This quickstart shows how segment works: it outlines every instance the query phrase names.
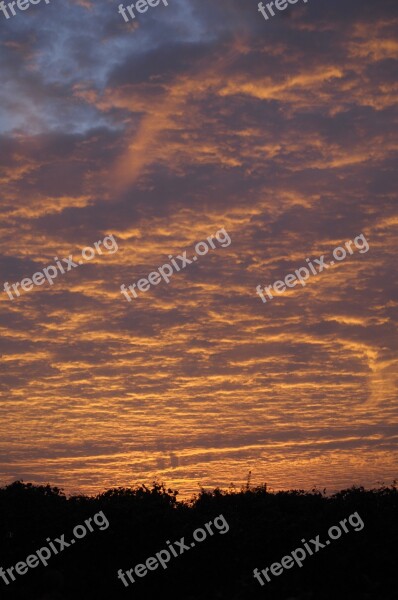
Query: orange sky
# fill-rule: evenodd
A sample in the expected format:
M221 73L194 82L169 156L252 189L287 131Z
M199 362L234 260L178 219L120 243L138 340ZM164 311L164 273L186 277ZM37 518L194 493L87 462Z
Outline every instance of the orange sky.
M81 249L113 233L120 249L114 254L105 254L11 301L3 290L0 295L1 358L0 401L0 483L18 479L59 485L69 492L95 492L111 486L149 483L157 476L186 495L203 486L242 485L251 469L253 485L267 481L274 489L317 485L334 489L356 483L371 485L397 477L397 401L396 262L398 217L396 207L398 12L391 0L296 4L266 23L253 4L232 0L174 0L166 10L151 10L130 26L122 22L115 3L73 2L37 7L1 23L0 160L0 284L17 282L54 263L54 257L78 256ZM355 254L300 286L264 305L256 294L256 285L269 285L304 265L306 257L318 257L362 233L369 240L369 253ZM120 293L120 285L135 282L168 261L218 230L224 226L233 241L229 247L217 249L128 304Z

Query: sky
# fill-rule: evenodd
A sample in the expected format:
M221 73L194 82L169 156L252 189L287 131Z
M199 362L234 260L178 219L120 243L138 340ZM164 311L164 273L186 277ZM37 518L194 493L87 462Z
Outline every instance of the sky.
M118 0L43 1L7 19L0 12L0 371L0 485L17 479L60 486L68 493L97 493L107 488L161 480L187 496L204 488L242 486L251 470L251 483L277 489L389 484L397 475L398 412L397 407L397 140L398 6L394 0L314 0L299 2L265 21L253 0L170 0L126 23L118 12ZM354 254L263 304L255 286L268 286L323 254L330 259L333 248L364 234L370 250ZM195 244L224 228L232 244L217 247L165 281L128 302L119 289L141 279L184 251L191 257ZM112 234L119 250L105 253L11 300L2 287L29 277L63 257L73 255Z

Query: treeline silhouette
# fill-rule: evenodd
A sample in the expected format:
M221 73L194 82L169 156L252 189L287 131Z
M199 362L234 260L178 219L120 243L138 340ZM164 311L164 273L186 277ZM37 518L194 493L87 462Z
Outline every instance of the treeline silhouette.
M269 493L265 487L207 491L203 490L189 501L178 502L178 492L156 482L151 487L115 488L93 497L82 495L67 497L56 487L34 485L18 481L0 489L0 567L9 568L48 544L45 538L55 539L65 533L65 540L71 540L73 528L102 510L109 522L109 527L101 532L96 526L94 531L50 559L48 566L39 565L7 585L0 578L0 598L22 600L107 600L131 598L142 600L247 600L261 598L284 600L398 600L398 496L396 483L369 490L357 486L329 496L316 489L311 491L297 490ZM295 566L261 587L253 575L253 568L264 569L302 545L302 538L309 540L319 535L321 540L327 539L328 529L356 511L366 526L360 531L351 530L303 562L302 568ZM125 587L117 576L118 569L128 570L166 547L166 539L172 542L183 537L190 543L195 529L215 519L222 513L231 529L222 535L217 532L182 555L171 559L166 570L160 567Z

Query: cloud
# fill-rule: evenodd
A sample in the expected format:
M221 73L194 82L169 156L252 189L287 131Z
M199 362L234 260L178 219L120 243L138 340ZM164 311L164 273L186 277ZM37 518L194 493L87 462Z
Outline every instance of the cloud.
M113 232L120 248L116 254L102 256L11 302L3 291L0 297L0 313L3 397L1 451L8 454L2 478L26 476L76 490L92 491L160 475L187 494L196 490L198 480L207 485L239 484L251 468L254 483L268 481L275 487L341 486L393 479L396 474L396 291L393 280L396 258L396 143L392 126L396 117L397 12L395 2L323 2L289 7L288 18L261 19L254 4L233 0L176 1L164 10L149 11L132 26L125 25L113 3L72 2L39 6L4 23L0 33L3 113L0 123L0 180L2 185L0 236L2 281L16 282L53 263ZM317 257L364 232L371 248L365 255L357 253L298 287L264 305L255 293L256 284L269 285L304 265L306 257ZM224 226L233 240L230 247L214 249L178 274L127 304L119 285L134 283L186 249L190 257L196 243L214 233Z

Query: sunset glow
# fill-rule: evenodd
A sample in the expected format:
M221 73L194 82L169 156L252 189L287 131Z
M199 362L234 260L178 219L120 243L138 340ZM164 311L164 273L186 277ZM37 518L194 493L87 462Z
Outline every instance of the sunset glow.
M117 2L53 1L1 21L0 207L1 431L1 484L18 479L61 486L67 492L96 493L110 487L152 482L156 478L178 489L184 498L204 487L243 485L250 470L253 484L267 483L272 489L326 487L331 491L354 484L370 486L397 478L397 306L396 275L398 219L396 197L397 11L392 2L300 2L265 22L255 3L244 0L172 0L127 24L117 13ZM233 241L228 247L212 249L198 261L127 303L119 286L136 282L184 251L193 256L195 244L224 227ZM323 254L329 259L334 248L364 233L370 251L354 254L264 304L256 293L256 285L268 286ZM97 254L85 264L10 300L2 285L17 283L72 253L76 260L82 249L112 234L118 243L118 252Z

